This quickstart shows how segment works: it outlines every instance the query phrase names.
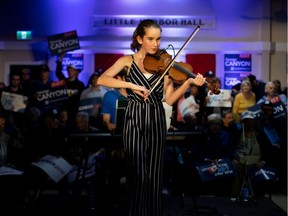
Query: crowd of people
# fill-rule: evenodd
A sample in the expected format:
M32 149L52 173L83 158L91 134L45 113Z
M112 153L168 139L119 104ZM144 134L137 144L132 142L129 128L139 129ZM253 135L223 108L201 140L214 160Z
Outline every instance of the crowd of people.
M204 183L199 177L198 171L189 181L196 181L195 185L201 185L204 187L195 187L204 193L229 196L236 198L241 196L241 184L246 178L245 173L249 170L261 169L273 167L276 171L279 180L276 187L283 192L287 193L287 132L287 90L276 90L276 83L281 86L278 80L265 83L255 80L255 75L250 75L242 80L230 95L231 107L206 107L208 91L201 95L201 88L193 86L191 88L183 98L189 99L193 95L193 103L189 106L197 107L197 112L187 114L186 111L179 121L179 113L182 114L180 109L176 110L175 117L170 122L174 125L170 129L171 131L184 130L202 131L203 139L198 141L191 149L185 149L188 160L194 168L205 162L213 163L220 158L230 160L236 169L236 177L228 178ZM268 186L258 183L253 186L255 195L263 195L268 190ZM219 82L219 79L213 75L211 82ZM262 91L259 87L253 88L253 82L258 86L262 86ZM177 104L179 108L181 105Z
M239 85L234 86L229 99L231 107L209 107L205 105L211 100L209 91L201 81L190 79L181 85L174 85L165 79L159 89L147 96L147 88L154 82L157 76L149 74L141 75L137 66L143 57L143 49L148 49L148 42L144 40L146 34L151 34L152 40L159 40L153 36L158 36L161 31L156 24L147 22L140 33L135 36L132 47L136 54L117 61L111 68L104 72L98 71L92 74L86 85L77 78L80 72L74 65L67 66L68 77L64 76L62 69L62 60L65 53L58 58L56 71L57 81L50 80L50 68L45 64L39 72L39 79L31 80L31 72L27 67L17 73L10 74L10 85L1 87L1 93L6 92L24 96L25 109L18 111L12 108L8 110L1 97L0 123L1 137L0 165L28 171L32 163L47 155L63 156L70 164L79 164L81 149L71 149L65 140L70 133L89 133L106 132L113 133L116 127L116 101L129 98L133 102L128 103L124 129L125 136L123 140L125 149L108 152L102 149L96 149L100 154L104 153L112 161L119 166L119 161L128 160L131 166L127 175L134 175L128 181L132 198L130 211L131 215L136 215L147 207L139 208L138 204L148 205L143 200L149 199L150 207L146 210L153 215L160 215L161 207L159 193L162 189L161 177L163 168L162 163L165 147L166 131L199 131L202 135L190 149L180 149L181 153L193 171L201 163L214 161L218 159L230 159L239 175L228 180L231 187L227 188L227 179L203 184L201 188L207 193L223 194L235 197L239 195L243 178L243 169L252 166L260 168L271 166L276 169L279 180L278 188L286 190L287 160L287 92L281 88L281 82L276 80L265 83L258 81L254 75L244 78ZM166 95L165 101L173 107L169 129L165 123L165 112L162 105L163 99L163 86L172 96L176 92L175 97ZM221 89L221 81L211 70L204 75L214 84ZM112 175L117 176L111 182L117 185L121 176L118 168L112 167ZM200 176L196 173L191 177L199 180L198 184L202 184ZM137 152L143 152L145 156L139 158ZM262 190L256 187L255 191L260 194ZM144 83L145 87L138 87L139 83ZM157 139L158 143L153 143L153 148L149 145ZM132 64L133 69L125 67ZM147 193L138 194L145 189ZM146 103L142 103L144 96ZM147 156L146 149L150 149ZM134 84L127 85L128 81ZM143 168L142 163L148 166ZM149 155L149 166L147 159Z

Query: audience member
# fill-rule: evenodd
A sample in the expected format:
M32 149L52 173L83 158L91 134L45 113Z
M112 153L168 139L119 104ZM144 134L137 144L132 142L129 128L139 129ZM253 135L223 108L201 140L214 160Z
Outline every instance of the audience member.
M196 165L211 161L215 161L219 159L223 159L232 160L233 156L234 149L234 145L231 141L230 137L227 131L221 129L221 124L222 120L220 114L212 114L207 117L207 126L203 132L203 140L199 140L199 144L195 145L192 150L191 155L194 164ZM228 195L229 191L228 187L232 183L231 178L226 177L222 179L210 181L211 182L202 182L200 178L199 182L200 185L199 190L201 186L201 193L213 195Z
M188 101L189 107L188 106L187 109L185 107L183 108L186 109L185 115L183 117L185 124L188 129L197 130L198 127L203 127L204 123L204 117L203 119L204 109L204 103L203 98L200 97L199 92L199 86L191 85L189 92L184 95L185 101L187 100L191 102L189 103ZM185 106L186 103L185 102L182 106L180 103L180 109L183 105Z
M127 94L125 89L112 89L114 90L107 91L104 96L103 103L102 107L103 107L101 114L102 114L104 126L107 131L113 132L113 131L116 127L116 106L117 100L122 100L126 98ZM120 71L117 75L116 78L120 80L125 80L125 77L127 73L128 68L126 67Z
M69 122L70 122L68 118L69 118L67 108L63 106L61 108L60 106L59 113L59 129L65 132L66 133L67 131L67 133L71 132L72 129L74 125L70 125Z
M287 97L283 94L277 94L276 91L275 84L272 82L267 82L265 86L265 95L258 100L257 103L257 104L261 104L265 102L266 101L270 101L274 104L280 102L286 109L287 111Z
M270 101L266 101L261 104L261 114L260 118L256 122L257 141L263 145L268 146L268 151L267 149L268 154L266 162L277 170L279 177L279 184L280 188L287 190L287 142L286 144L287 138L287 120L283 125L283 122L276 121L274 117L274 105Z
M246 79L243 79L241 83L241 92L236 95L232 106L232 110L235 120L236 123L240 123L240 118L242 113L249 110L248 109L248 108L253 106L256 104L255 95L252 91L252 87L250 81Z
M31 90L32 84L33 86L33 81L31 77L31 70L28 68L23 68L21 71L21 87L23 90L25 95L29 95Z
M0 134L1 132L0 140L1 138L0 145L1 145L0 152L0 166L6 166L7 152L9 139L9 135L5 133L5 126L6 118L3 113L2 111L0 114Z
M79 106L79 110L87 112L89 115L90 120L90 124L99 129L102 130L102 122L103 124L101 113L103 101L104 96L108 89L104 87L97 84L97 81L99 77L101 72L99 71L98 71L93 73L90 77L88 82L88 86L83 90L80 96ZM90 107L91 103L93 105L92 110ZM87 107L90 109L85 109Z
M14 124L22 131L25 126L25 115L22 111L18 110L17 111L17 107L14 107L13 98L13 96L11 102L8 98L7 102L6 107L2 104L2 100L1 100L1 103L4 109L9 113L9 116L12 115L14 120ZM24 91L22 88L20 83L21 83L20 75L18 73L14 73L10 74L10 84L2 90L5 92L12 93L17 95L26 96ZM26 100L24 102L26 106L28 104L28 100ZM2 95L1 95L1 99L4 96Z
M4 212L8 212L12 214L21 214L21 205L24 199L24 188L22 175L20 173L22 170L16 165L21 164L23 158L19 154L19 146L15 146L14 140L13 136L10 135L5 132L6 122L6 115L4 112L0 112L0 169L9 168L15 171L20 172L17 175L16 172L10 174L9 172L4 175L0 175L0 191L1 191L0 195L1 211Z
M3 88L4 89L6 86L7 85L3 82L0 82L0 88L1 92Z
M205 103L204 101L205 109L205 115L206 117L205 122L207 122L207 116L209 116L211 114L216 113L220 114L225 110L228 108L231 108L233 100L233 99L229 94L229 98L223 98L223 95L225 95L221 93L218 95L214 95L209 93L205 98ZM221 89L221 82L220 78L216 77L214 77L213 79L212 77L211 84L216 87L214 88ZM224 101L227 102L231 102L231 103L230 107L226 106L226 103L224 106ZM212 103L211 105L211 102L215 102L214 104ZM219 103L216 103L217 102Z
M249 80L251 84L252 89L250 90L255 94L256 102L262 97L265 95L265 87L266 83L261 81L257 80L256 76L251 74L247 77Z
M234 100L236 95L240 92L241 88L241 82L238 83L232 86L231 91L231 96L234 102Z
M9 85L4 88L3 91L7 92L12 93L23 95L25 95L25 93L22 87L21 86L21 79L20 75L16 73L12 73L11 75L10 73L10 81Z
M267 146L265 146L265 143L258 143L255 128L255 117L252 111L246 111L241 114L241 131L242 129L241 135L237 141L235 148L233 163L237 171L237 174L234 179L232 187L232 197L236 198L241 196L241 188L243 181L248 180L248 169L254 166L261 168L265 165L267 159L264 157L267 157ZM252 189L255 195L260 195L260 191L262 195L263 195L259 187L259 185L252 185ZM249 192L252 193L252 191Z
M279 95L283 93L281 85L281 81L277 79L276 79L272 81L274 83L275 87L275 92L278 96Z
M65 77L62 71L62 61L66 53L62 53L59 58L57 62L56 73L57 78L60 80L64 80L68 93L68 99L63 105L68 108L68 113L69 117L73 117L70 119L74 119L75 116L78 111L78 107L80 98L80 96L85 87L84 83L78 79L78 78L80 71L81 70L77 69L75 65L71 64L67 66L68 77Z
M189 131L194 130L198 130L198 128L203 126L204 124L204 98L200 95L199 90L200 86L191 85L187 92L173 105L173 109L171 119L171 125L169 129L170 130L182 130L180 131L187 130Z
M199 91L200 97L202 97L201 101L202 100L204 100L207 95L207 94L209 91L209 90L206 85L203 85L199 87ZM205 72L204 76L206 80L207 83L211 83L213 78L215 77L215 73L213 71L209 70L210 71Z
M43 101L43 97L42 99L41 95L46 94L45 92L50 90L52 81L50 78L50 68L46 65L41 66L40 75L39 81L38 79L33 81L33 85L30 88L29 103L29 107L33 107L34 106L38 108L41 112L43 115L46 111L46 108L47 110L50 106L50 104L48 105L44 102L46 101L47 103L47 100Z
M222 118L221 129L228 132L231 140L230 142L234 144L235 147L239 139L241 130L241 125L236 123L234 120L234 116L232 110L230 109L226 109L228 110L224 110L221 115Z

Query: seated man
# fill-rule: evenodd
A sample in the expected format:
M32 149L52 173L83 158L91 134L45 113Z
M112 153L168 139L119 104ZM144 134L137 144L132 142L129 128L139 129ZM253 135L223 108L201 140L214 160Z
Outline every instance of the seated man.
M110 132L112 132L116 127L116 104L118 99L125 99L127 94L125 89L113 89L113 90L106 92L103 99L102 110L101 114L102 112L104 127ZM122 80L124 80L127 72L127 68L123 68L119 73L118 72L117 79Z

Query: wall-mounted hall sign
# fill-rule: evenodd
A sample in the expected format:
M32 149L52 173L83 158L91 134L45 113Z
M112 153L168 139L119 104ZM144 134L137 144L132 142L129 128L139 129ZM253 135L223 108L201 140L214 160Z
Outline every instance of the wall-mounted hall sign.
M104 28L133 27L137 26L143 19L152 19L156 20L158 24L162 27L169 28L187 28L192 26L196 26L200 25L204 29L215 29L216 24L216 20L214 16L154 16L132 15L126 15L112 16L108 15L104 16L93 15L93 21L92 28L95 29L100 28Z

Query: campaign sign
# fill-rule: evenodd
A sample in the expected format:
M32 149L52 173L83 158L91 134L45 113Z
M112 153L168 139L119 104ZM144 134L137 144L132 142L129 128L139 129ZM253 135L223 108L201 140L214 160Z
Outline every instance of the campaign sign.
M210 107L224 107L231 108L232 106L231 94L231 90L224 89L220 89L220 94L216 95L212 94L213 95L208 94L207 96L208 98L207 105L205 106Z
M286 108L284 106L281 102L277 102L273 104L273 108L274 110L273 114L275 119L285 119L287 114L286 112ZM248 108L248 110L253 112L255 117L255 118L259 118L261 115L261 107L262 103L260 104L256 104L255 106Z
M225 54L224 57L224 71L241 72L241 71L250 72L252 71L252 55L250 54Z
M52 155L46 155L38 161L32 163L32 165L39 167L41 169L47 173L47 175L57 183L58 182L67 174L71 171L73 167L67 161L61 157L57 157Z
M278 179L278 177L276 171L273 167L267 166L265 166L261 168L259 168L255 166L248 168L248 174L250 178L250 180L254 182L271 181L277 181Z
M248 111L252 111L254 115L255 118L257 119L261 117L261 111L262 113L261 108L261 104L255 104L257 105L248 108Z
M202 181L207 182L205 181L210 181L227 177L235 176L236 175L236 171L234 166L231 161L232 160L226 159L219 159L212 162L208 162L200 164L196 166L198 173Z
M194 114L198 112L199 112L199 104L196 103L195 100L194 96L190 95L192 96L190 96L186 98L181 102L179 107L181 114L183 117L188 114Z
M57 55L68 51L72 51L78 49L80 49L79 40L76 29L75 31L74 29L73 31L71 31L63 33L50 36L48 38L49 50L50 48L51 55Z
M241 83L242 80L249 75L251 74L249 73L227 73L227 71L224 75L224 89L232 89L233 86L239 83Z
M0 166L0 176L9 175L22 175L23 173L23 171L15 169L11 167L4 166Z
M62 71L64 74L67 70L67 66L72 64L73 65L80 71L82 71L84 67L84 63L83 56L85 56L81 53L68 53L63 57L62 64Z
M66 100L67 100L69 92L68 91L66 88L65 83L63 80L59 80L61 81L52 82L51 84L51 88L42 91L38 91L36 101L37 99L37 105L41 107L44 107L53 104L65 101Z
M5 110L10 111L24 113L24 112L26 108L26 103L28 98L29 97L18 94L7 92L3 91L1 97L1 101L2 105Z
M287 115L285 106L284 106L282 102L278 102L274 104L274 110L273 114L275 119L285 119Z
M85 162L83 161L82 167L79 169L80 168L75 165L73 167L70 172L69 171L67 178L68 176L68 182L71 183L75 181L76 180L81 180L84 174L84 178L87 178L95 175L96 173L96 167L97 153L95 153L88 156L87 166L85 167ZM85 168L85 170L83 169Z
M81 111L87 112L89 116L95 116L99 115L101 111L101 107L102 101L101 97L95 97L93 98L88 98L82 99L79 101L79 105L78 110Z

